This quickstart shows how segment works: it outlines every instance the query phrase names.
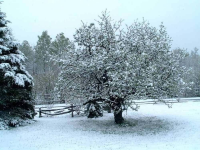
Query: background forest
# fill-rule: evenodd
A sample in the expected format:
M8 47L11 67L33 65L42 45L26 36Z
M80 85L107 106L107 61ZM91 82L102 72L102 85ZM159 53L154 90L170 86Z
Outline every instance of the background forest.
M68 39L70 38L65 37L64 33L59 33L54 40L49 36L47 31L43 31L38 37L37 46L31 46L27 40L23 41L20 45L19 49L24 53L27 58L26 63L26 67L29 72L34 78L34 88L33 92L35 99L35 103L51 103L56 101L62 103L68 98L64 97L57 97L56 85L58 82L58 77L61 72L62 68L62 62L57 62L57 63L53 60L55 57L59 59L63 59L68 58L67 54L68 50L74 47L74 43ZM194 48L193 50L182 50L186 53L186 57L182 60L181 65L186 67L189 71L185 76L185 81L190 88L184 88L184 91L180 97L189 97L200 96L200 57L198 48ZM183 51L179 48L172 50L176 53Z

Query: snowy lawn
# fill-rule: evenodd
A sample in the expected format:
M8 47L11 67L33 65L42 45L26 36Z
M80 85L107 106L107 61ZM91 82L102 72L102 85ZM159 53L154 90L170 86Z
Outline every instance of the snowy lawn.
M120 126L115 124L113 118L113 114L104 113L103 118L92 119L88 119L85 117L76 116L73 118L69 115L50 117L45 117L41 118L35 117L36 122L28 126L20 127L6 131L0 131L0 150L91 150L147 150L200 150L200 101L198 102L189 102L174 104L173 108L169 108L165 105L141 105L141 106L138 112L129 110L127 114L124 111L124 118L126 119L126 123Z

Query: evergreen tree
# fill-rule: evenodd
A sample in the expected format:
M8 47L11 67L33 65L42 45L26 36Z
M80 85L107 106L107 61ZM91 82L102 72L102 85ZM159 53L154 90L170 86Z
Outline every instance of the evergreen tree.
M36 92L36 94L40 100L48 100L45 98L50 96L48 95L51 94L53 90L54 86L53 82L54 80L54 73L53 75L54 70L52 68L52 64L50 61L50 51L51 41L51 37L49 36L47 31L43 31L40 37L39 35L38 38L37 44L35 47L35 57L36 63L35 61L36 67L35 65L36 70L35 78L35 84L34 88Z
M60 74L61 70L62 62L63 64L62 60L67 59L68 55L68 50L73 47L73 45L69 40L69 39L65 37L64 33L59 33L56 37L56 38L51 44L50 51L51 57L51 61L54 62L52 66L52 68L54 71L54 75L55 83L58 79L58 75ZM54 90L55 94L54 95L54 99L61 102L64 102L65 98L65 97L60 91L60 84L58 81L56 87Z
M185 88L184 95L182 96L187 97L189 97L200 96L200 55L198 54L198 50L199 49L196 48L186 55L188 56L182 60L181 65L187 67L189 71L184 77L186 82L186 84L190 85L189 88ZM180 50L182 49L174 49L175 53L180 53Z
M22 52L18 50L18 44L14 42L11 32L7 26L9 21L5 19L6 14L0 11L0 129L5 128L9 126L17 126L23 124L26 120L33 119L35 113L34 111L32 93L33 79L29 73L26 70L23 64L25 58Z
M38 63L37 67L37 71L40 73L45 73L49 71L49 67L48 63L49 61L49 57L51 42L51 37L49 36L47 31L43 31L41 36L38 36L38 39L37 44L35 48L35 50L36 56L35 54L36 60L37 65Z
M70 46L70 42L68 38L65 37L64 33L61 33L57 35L55 40L51 43L51 46L50 51L51 55L59 57L58 58L58 59L65 58L63 57L67 54L66 53Z
M35 69L34 71L35 67L35 62L34 64L35 58L33 49L30 45L29 42L25 40L26 41L21 42L23 43L19 45L19 50L26 56L25 65L26 68L28 72L32 75L36 74L35 73Z

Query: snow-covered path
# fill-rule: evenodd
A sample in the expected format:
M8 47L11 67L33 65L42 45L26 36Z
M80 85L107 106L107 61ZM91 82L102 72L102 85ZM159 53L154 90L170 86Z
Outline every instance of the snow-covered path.
M170 109L164 105L142 105L138 112L128 111L128 114L124 113L124 116L127 121L124 126L115 125L113 121L113 114L104 113L104 117L95 119L88 119L84 117L77 116L71 119L70 115L51 117L35 118L36 122L28 126L16 128L8 131L0 131L0 150L82 150L119 150L147 150L196 150L200 149L200 102L189 102L185 103L174 104L172 109Z

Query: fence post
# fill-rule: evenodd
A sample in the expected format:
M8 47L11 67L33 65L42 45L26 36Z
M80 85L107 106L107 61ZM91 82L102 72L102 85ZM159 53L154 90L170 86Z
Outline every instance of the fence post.
M73 108L73 104L71 104L71 110L72 112L71 116L74 117L73 111L74 112Z
M42 117L41 112L41 108L39 108L39 118Z

